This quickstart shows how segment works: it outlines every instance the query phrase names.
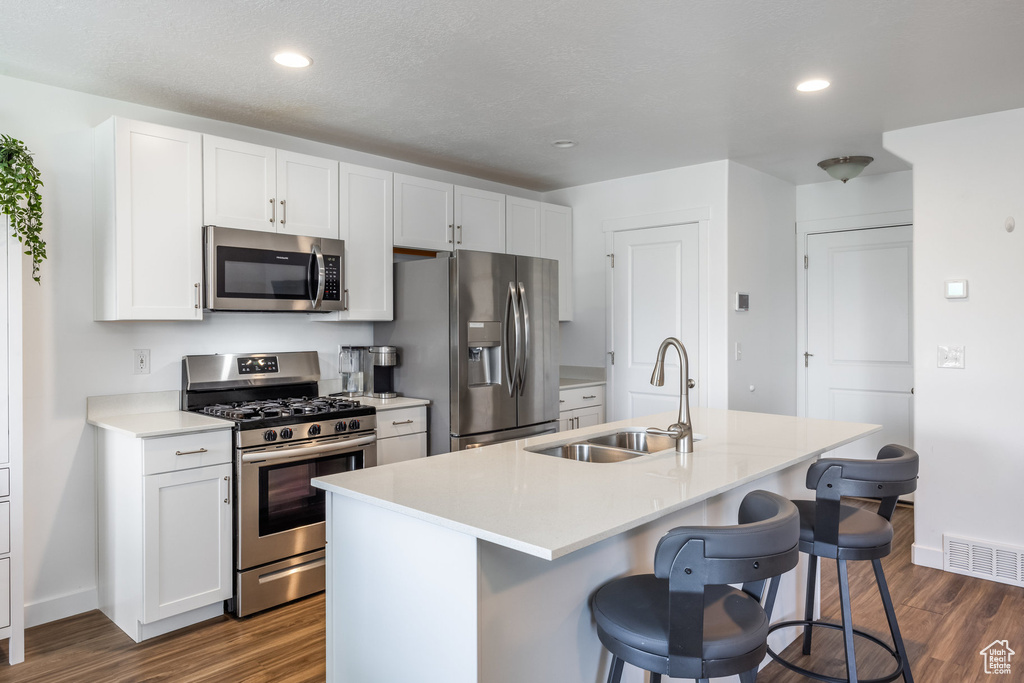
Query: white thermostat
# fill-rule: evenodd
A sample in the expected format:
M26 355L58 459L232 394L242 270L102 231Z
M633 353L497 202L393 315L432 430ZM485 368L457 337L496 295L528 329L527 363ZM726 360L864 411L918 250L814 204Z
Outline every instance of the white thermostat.
M749 311L749 293L736 292L736 298L735 311Z
M964 299L968 297L968 281L964 279L965 280L947 280L945 283L945 298L950 299Z

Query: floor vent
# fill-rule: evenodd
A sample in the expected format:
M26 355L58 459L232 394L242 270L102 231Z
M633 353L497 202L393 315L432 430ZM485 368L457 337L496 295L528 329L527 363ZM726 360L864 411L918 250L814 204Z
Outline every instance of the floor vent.
M1024 587L1024 548L1016 547L954 537L944 536L943 566L944 570Z

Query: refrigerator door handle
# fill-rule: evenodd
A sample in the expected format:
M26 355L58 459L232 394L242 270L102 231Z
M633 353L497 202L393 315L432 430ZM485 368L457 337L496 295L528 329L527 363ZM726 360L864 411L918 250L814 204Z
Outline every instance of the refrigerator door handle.
M514 396L517 384L519 359L518 343L519 331L519 315L514 284L510 282L507 293L503 325L503 339L502 352L508 384L508 392L510 397ZM515 341L515 366L512 365L512 356L508 341L510 317L514 319Z
M530 358L531 353L530 342L530 317L525 286L520 282L518 285L519 300L522 307L523 331L522 339L523 355L522 365L519 369L518 384L519 395L523 395L527 378L527 368Z

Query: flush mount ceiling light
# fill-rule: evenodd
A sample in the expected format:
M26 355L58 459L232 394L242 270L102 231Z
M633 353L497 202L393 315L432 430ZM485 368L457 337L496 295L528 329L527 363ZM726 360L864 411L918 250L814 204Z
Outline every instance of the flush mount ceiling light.
M576 141L566 139L558 140L551 143L554 147L564 149L571 148L577 145Z
M832 177L846 183L849 179L857 177L864 169L865 167L873 161L873 158L868 156L843 156L825 160L818 163L818 166L824 170Z
M273 56L274 61L280 65L292 68L302 68L307 67L313 62L310 58L302 54L291 52L280 52Z
M829 81L822 79L813 79L802 82L797 85L797 90L803 92L810 92L819 91L827 88L831 85Z

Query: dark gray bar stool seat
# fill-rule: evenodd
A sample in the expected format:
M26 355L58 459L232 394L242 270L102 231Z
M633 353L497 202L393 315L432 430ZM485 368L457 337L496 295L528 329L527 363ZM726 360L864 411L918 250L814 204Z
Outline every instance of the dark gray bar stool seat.
M739 525L727 527L681 527L671 530L660 540L655 554L655 573L625 577L606 583L593 597L593 609L599 637L613 656L608 678L609 683L619 682L625 662L651 672L651 683L659 683L661 675L698 679L739 674L745 683L755 681L757 667L765 656L770 613L775 593L774 584L763 609L760 602L767 580L793 568L798 560L799 516L796 506L781 496L761 490L746 495L740 506ZM729 583L743 583L742 589L730 587Z
M854 644L854 634L866 638L888 651L896 660L896 668L890 675L871 680L875 682L890 681L902 675L906 683L913 683L910 664L902 639L880 559L890 554L894 530L890 521L899 497L916 489L919 461L918 454L908 447L891 444L880 449L876 460L822 459L810 466L805 484L817 494L814 501L795 501L800 517L800 551L809 556L804 619L773 624L769 631L792 626L803 626L803 654L810 655L813 627L824 627L843 631L847 674L846 679L829 676L797 666L769 649L769 655L784 666L805 676L833 683L858 682ZM853 628L847 562L871 560L893 642L892 649L877 638ZM836 624L813 619L817 561L819 556L836 559L840 594L842 623ZM874 512L841 503L843 495L880 499L878 511Z

